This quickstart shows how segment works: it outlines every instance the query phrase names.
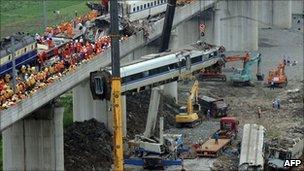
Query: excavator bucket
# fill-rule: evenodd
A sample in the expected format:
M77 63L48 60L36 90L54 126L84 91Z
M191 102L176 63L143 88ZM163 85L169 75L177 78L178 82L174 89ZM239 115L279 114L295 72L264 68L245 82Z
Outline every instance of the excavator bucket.
M257 77L258 82L259 81L263 81L264 79L264 74L258 74L256 75Z

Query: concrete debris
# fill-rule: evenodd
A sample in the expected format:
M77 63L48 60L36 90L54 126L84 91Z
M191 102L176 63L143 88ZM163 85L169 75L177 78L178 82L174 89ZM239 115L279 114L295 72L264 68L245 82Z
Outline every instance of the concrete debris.
M304 125L300 126L293 127L286 131L285 135L279 138L276 138L269 141L268 144L269 147L284 151L287 151L291 149L298 143L304 139Z
M111 133L107 129L103 123L101 123L94 119L82 122L75 122L65 130L64 135L64 158L65 170L109 170L113 161L112 150L113 146Z
M219 157L213 162L213 165L211 166L211 170L217 171L228 170L237 170L238 164L238 158L236 157L229 157L224 155Z

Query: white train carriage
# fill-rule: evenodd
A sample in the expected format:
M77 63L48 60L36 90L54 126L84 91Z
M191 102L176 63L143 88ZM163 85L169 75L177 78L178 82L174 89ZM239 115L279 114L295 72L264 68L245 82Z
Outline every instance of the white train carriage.
M134 21L150 17L154 16L166 11L167 1L168 0L139 0L135 1L120 1L121 6L122 4L124 16L126 16L130 21Z
M149 60L144 61L126 66L121 68L121 73L123 88L122 92L133 90L142 90L146 88L153 87L174 81L176 81L183 75L200 71L203 68L215 64L221 57L218 51L218 47L205 51L199 51L195 50L178 52L169 54L159 57L159 54L153 54L145 56L144 58L148 58Z

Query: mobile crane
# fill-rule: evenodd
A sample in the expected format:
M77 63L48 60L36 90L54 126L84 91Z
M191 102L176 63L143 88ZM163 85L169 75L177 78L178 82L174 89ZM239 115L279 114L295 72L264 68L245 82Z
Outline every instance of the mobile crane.
M190 95L188 96L187 107L184 107L184 106L180 108L180 112L175 118L176 125L177 127L181 127L186 126L193 127L200 123L201 121L201 120L198 114L193 111L194 106L195 107L199 109L199 106L197 102L198 100L198 96L199 84L197 80L195 80L190 90L189 91ZM192 104L192 101L195 101L195 105Z
M121 100L121 88L120 65L119 31L118 24L118 4L117 0L111 0L110 6L110 10L111 16L110 14L111 26L110 34L111 40L111 62L112 74L106 71L96 71L90 73L90 87L93 99L110 100L112 99L113 123L114 131L113 137L114 143L114 171L123 171L123 135L122 131Z
M113 139L114 141L114 170L119 171L124 170L123 165L124 164L123 157L123 140L122 127L121 104L121 88L120 65L119 37L118 16L118 4L117 0L111 0L110 7L110 18L111 24L110 28L111 46L111 53L112 75L106 71L96 71L90 73L90 88L92 93L93 99L102 99L110 100L112 97L112 103L114 135ZM162 35L162 44L160 48L160 52L167 50L169 43L171 30L173 22L176 0L169 0L165 18L165 22ZM155 113L155 108L151 108L150 112ZM145 133L146 139L149 133ZM155 114L152 114L152 117L155 117ZM160 145L155 147L161 147L161 141ZM157 157L156 161L159 161ZM154 107L157 105L155 103Z
M270 70L267 78L267 85L269 86L273 85L271 86L280 87L284 87L286 86L288 81L287 82L287 77L285 73L285 65L282 61L277 68L276 70L274 69Z

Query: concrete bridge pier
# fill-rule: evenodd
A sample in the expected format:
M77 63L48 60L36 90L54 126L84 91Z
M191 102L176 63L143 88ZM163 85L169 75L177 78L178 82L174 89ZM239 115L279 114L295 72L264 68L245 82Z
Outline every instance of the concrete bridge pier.
M292 11L291 0L277 1L279 0L274 0L272 1L273 5L273 25L282 28L291 28L292 20Z
M3 170L64 170L64 162L63 139L63 116L64 108L60 107L50 108L52 107L48 106L42 109L39 109L35 112L29 117L21 120L15 123L11 126L2 132L3 144Z
M163 88L164 95L167 95L171 97L175 100L176 103L178 103L178 85L177 81L173 82L172 82L164 85Z
M291 28L292 20L292 11L300 11L301 6L301 4L303 8L303 1L299 1L297 0L293 1L289 0L280 1L276 0L271 0L267 1L258 1L258 6L259 12L258 16L259 22L259 27L264 28L272 27L273 26L281 28Z
M258 48L258 1L229 1L219 1L216 5L214 18L215 22L214 31L214 38L217 45L223 45L227 50L238 51L253 50L257 50Z
M103 122L105 125L109 130L109 131L113 132L113 115L111 109L111 102L106 100L100 101L102 100L93 100L92 95L90 89L89 80L85 80L80 84L73 89L73 122L78 121L83 122L81 121L89 120L93 118L100 122ZM126 97L122 95L122 103L123 109L122 113L123 119L123 126L124 134L126 134Z

